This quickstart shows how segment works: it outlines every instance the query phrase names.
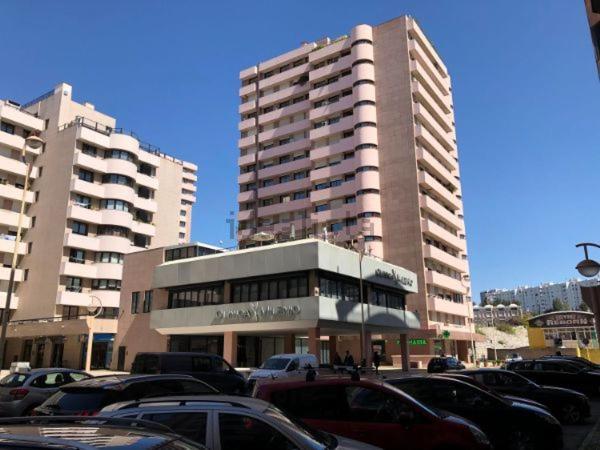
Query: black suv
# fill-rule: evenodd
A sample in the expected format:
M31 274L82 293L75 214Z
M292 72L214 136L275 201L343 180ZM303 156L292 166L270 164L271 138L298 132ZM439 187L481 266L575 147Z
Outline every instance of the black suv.
M246 392L246 381L244 376L235 369L219 355L208 353L182 352L158 352L154 353L137 353L131 368L131 374L186 374L205 382L223 392L230 394L240 394Z
M0 449L17 449L40 450L56 449L73 450L180 450L206 450L204 446L193 442L174 433L168 428L159 424L142 420L102 418L54 417L30 417L26 418L18 418L0 419L0 427L2 431Z
M201 395L219 393L216 389L192 377L183 375L132 375L118 376L117 375L92 378L62 386L59 391L50 397L40 406L34 409L37 416L56 416L60 415L89 416L96 415L103 407L116 402L153 397L176 395Z
M448 370L460 370L465 369L465 366L457 359L453 357L433 357L429 362L427 368L427 373L439 373L444 372Z

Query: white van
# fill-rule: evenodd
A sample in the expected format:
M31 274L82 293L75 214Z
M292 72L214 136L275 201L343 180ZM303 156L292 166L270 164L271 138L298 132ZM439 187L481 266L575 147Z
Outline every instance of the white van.
M318 369L318 361L315 355L309 354L278 354L270 357L256 370L249 375L249 380L254 380L262 378L280 378L296 376L305 376L309 368Z

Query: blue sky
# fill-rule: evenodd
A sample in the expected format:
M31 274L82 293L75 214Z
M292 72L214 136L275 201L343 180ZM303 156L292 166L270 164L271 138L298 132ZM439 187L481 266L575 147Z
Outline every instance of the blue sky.
M600 86L582 0L504 0L500 2L473 0L313 1L292 2L106 1L101 2L5 0L0 5L2 53L0 76L0 97L25 102L63 81L73 85L75 100L90 100L97 108L118 118L118 123L172 154L199 164L198 201L194 212L193 239L233 246L226 220L236 208L238 71L297 46L303 41L346 34L357 23L377 24L404 13L416 17L445 60L452 76L474 298L482 289L565 279L576 274L573 268L582 256L573 244L585 240L600 241L598 199L600 156Z

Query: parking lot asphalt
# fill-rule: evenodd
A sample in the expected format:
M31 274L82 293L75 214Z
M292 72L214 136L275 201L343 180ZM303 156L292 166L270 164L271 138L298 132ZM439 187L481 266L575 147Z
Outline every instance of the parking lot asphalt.
M590 436L587 442L586 440L592 431L598 431L598 427L595 428L596 424L600 421L600 399L595 399L590 401L591 411L592 416L584 423L575 425L569 425L563 426L564 450L581 450L598 449L600 444L600 433L598 436L598 440L594 439L592 444L591 440L594 436Z

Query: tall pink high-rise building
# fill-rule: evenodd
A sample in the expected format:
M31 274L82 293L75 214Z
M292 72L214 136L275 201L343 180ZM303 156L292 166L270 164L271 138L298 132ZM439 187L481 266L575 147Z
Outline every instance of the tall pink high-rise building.
M412 17L403 16L376 26L358 25L347 35L304 44L300 47L241 71L239 139L239 240L241 246L253 245L252 236L259 231L271 232L280 240L316 235L349 246L360 235L366 252L417 273L420 293L409 296L409 310L418 312L422 330L411 337L419 338L411 348L411 359L423 360L440 351L457 354L465 360L476 336L474 332L461 188L450 76L439 54ZM394 342L388 342L387 354L394 353Z

